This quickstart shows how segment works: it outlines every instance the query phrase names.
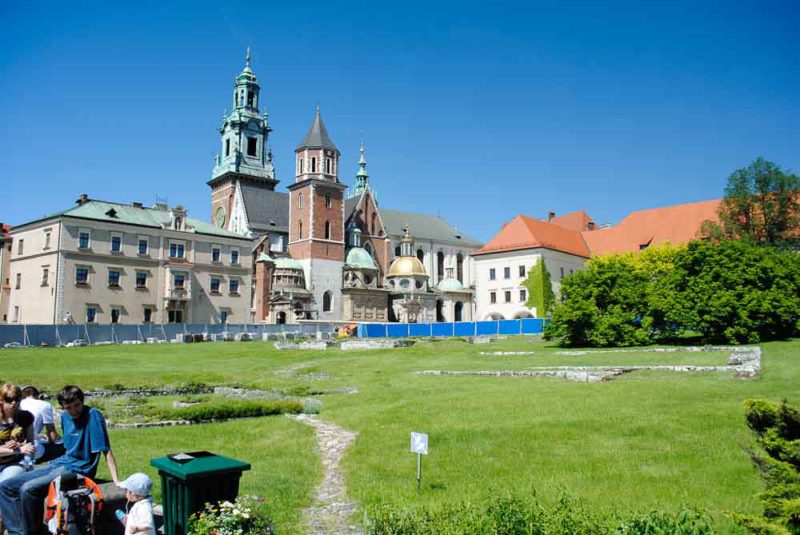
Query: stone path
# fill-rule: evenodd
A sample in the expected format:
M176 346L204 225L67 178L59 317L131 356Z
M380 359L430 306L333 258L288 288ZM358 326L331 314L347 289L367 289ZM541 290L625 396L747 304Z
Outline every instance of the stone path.
M356 433L321 420L315 415L286 415L313 427L319 443L324 471L323 481L316 489L315 501L304 513L309 535L336 534L361 534L364 530L350 521L357 508L356 503L348 497L344 477L339 468L339 463L346 449L356 439Z

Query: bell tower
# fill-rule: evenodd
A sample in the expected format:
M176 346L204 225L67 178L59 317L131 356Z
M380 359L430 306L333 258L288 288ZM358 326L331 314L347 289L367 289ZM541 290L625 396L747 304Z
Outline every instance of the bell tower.
M344 263L345 240L344 229L344 193L347 186L339 182L338 173L340 152L327 133L318 105L314 120L307 134L295 150L296 164L295 183L288 187L290 193L289 226L289 254L303 265L307 281L314 296L314 306L320 319L337 319L341 317L341 276Z
M273 191L278 182L275 176L271 151L268 144L269 134L272 130L268 122L268 115L265 109L262 116L259 111L260 101L260 85L250 66L251 56L248 47L245 67L235 79L232 94L232 104L231 113L225 111L219 129L221 140L221 152L215 156L212 177L208 184L212 190L212 221L215 225L236 232L241 231L240 223L235 213L235 199L238 182L242 182Z

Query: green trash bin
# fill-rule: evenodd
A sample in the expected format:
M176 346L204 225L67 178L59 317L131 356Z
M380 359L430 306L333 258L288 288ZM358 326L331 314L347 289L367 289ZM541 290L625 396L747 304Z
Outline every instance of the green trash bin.
M237 498L240 479L242 472L251 468L250 464L234 459L218 455L205 451L183 453L152 459L150 464L158 469L161 483L164 518L164 535L185 535L188 531L188 522L191 515L203 509L205 504L228 500L232 502Z

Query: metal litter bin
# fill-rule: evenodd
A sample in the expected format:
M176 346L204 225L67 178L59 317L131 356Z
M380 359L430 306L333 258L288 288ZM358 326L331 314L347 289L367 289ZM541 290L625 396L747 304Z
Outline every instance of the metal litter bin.
M161 483L164 517L164 535L185 535L188 531L188 522L191 515L203 509L206 503L213 503L227 500L232 502L237 498L241 473L251 468L250 464L234 459L218 455L205 451L199 451L151 459L151 465L158 469Z

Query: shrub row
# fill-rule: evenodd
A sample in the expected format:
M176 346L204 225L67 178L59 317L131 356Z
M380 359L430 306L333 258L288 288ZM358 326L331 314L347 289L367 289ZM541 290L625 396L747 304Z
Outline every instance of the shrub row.
M172 409L154 409L153 414L161 419L172 420L186 420L194 422L200 422L250 417L256 417L283 414L297 414L303 411L303 405L300 401L282 400L226 400Z
M370 535L413 535L428 534L447 535L466 534L585 535L607 533L630 535L680 534L707 535L716 533L709 518L704 514L694 510L686 510L672 514L657 511L623 520L603 517L589 513L583 505L567 497L561 497L554 506L545 506L534 497L503 496L489 498L479 503L464 502L435 509L423 507L405 509L384 505L368 510L366 532Z

